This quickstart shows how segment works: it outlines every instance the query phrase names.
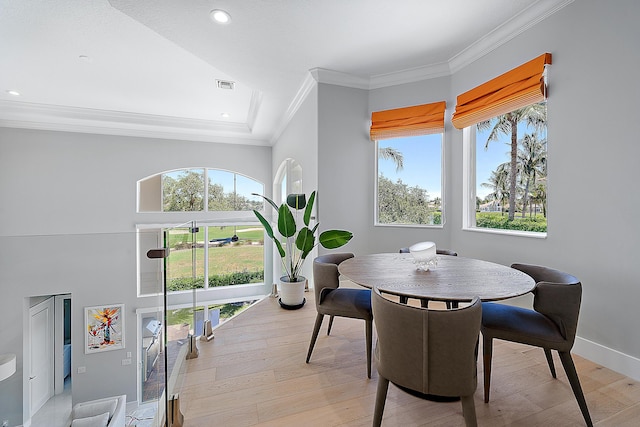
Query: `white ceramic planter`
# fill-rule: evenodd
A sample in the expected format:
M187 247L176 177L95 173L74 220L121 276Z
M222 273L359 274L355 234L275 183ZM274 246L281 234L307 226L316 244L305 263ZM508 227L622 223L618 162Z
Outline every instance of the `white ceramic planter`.
M298 282L291 282L287 281L287 276L280 277L279 289L280 303L292 307L301 306L304 302L304 293L306 281L305 277L300 276Z

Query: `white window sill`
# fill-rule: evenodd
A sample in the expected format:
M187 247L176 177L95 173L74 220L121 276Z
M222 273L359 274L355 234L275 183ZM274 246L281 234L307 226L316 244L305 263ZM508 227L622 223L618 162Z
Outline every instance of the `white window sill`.
M546 239L547 233L521 231L517 230L492 229L488 228L472 227L463 227L463 231L477 232L482 233L493 234L506 235L518 237L522 237L542 239Z

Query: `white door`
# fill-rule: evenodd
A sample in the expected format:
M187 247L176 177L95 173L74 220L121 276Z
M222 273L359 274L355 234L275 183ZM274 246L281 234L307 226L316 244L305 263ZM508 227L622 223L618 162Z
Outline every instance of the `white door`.
M30 308L30 349L29 353L30 367L29 384L30 406L30 415L33 416L54 393L53 366L54 359L53 354L54 320L54 298L50 298Z

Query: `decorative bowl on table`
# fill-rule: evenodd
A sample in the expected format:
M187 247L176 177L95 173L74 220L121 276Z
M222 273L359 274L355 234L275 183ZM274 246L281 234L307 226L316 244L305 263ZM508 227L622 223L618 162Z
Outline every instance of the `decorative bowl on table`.
M409 247L409 251L413 257L413 258L418 270L428 271L428 270L436 267L437 261L436 244L433 242L426 241L428 242L420 242L413 245Z

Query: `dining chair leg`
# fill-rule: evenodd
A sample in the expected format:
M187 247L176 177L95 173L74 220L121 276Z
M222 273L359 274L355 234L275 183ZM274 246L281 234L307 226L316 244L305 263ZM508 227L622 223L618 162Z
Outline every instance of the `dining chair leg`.
M475 408L474 399L473 395L469 396L461 396L461 400L463 415L465 422L466 427L477 427L477 421Z
M330 315L330 317L327 331L327 335L331 335L330 334L332 328L334 317L333 315Z
M373 325L371 320L366 320L365 323L366 346L367 368L367 374L368 378L371 378L371 374L372 342L372 333Z
M544 350L547 361L551 374L553 378L557 378L556 373L555 367L551 350L546 348L544 348Z
M377 427L381 426L382 419L385 405L389 382L389 380L381 376L379 376L377 389L376 396L373 423L372 422L373 427Z
M572 357L569 352L558 352L565 371L584 419L588 427L592 427L593 425L586 402Z
M483 334L483 360L484 382L484 402L487 403L489 402L490 388L491 376L492 354L492 337Z
M310 358L317 339L318 334L321 327L324 315L319 313L318 313L316 317L316 319L310 343L306 360L306 363L309 363Z

